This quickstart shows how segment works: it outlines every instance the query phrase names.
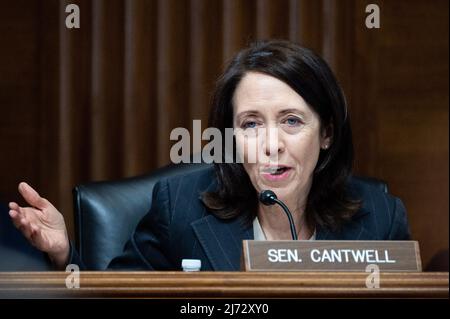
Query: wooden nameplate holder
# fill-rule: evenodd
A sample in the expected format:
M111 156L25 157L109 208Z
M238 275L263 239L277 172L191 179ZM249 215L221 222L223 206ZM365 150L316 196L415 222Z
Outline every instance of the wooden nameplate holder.
M367 265L377 265L380 271L391 272L421 272L422 268L418 241L412 241L317 241L293 241L289 240L275 241L266 241L244 240L241 268L246 271L345 271L365 272Z

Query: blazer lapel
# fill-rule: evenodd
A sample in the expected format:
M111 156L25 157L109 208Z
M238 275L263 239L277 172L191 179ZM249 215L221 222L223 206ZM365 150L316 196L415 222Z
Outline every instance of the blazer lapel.
M253 239L253 227L244 227L242 218L236 218L231 221L226 221L219 219L213 215L207 215L201 219L193 222L191 224L198 239L213 267L217 271L235 271L240 269L240 264L242 248L242 241L246 239Z

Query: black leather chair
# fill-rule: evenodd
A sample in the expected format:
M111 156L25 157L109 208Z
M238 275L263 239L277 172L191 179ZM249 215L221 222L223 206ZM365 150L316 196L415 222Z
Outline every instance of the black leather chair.
M178 164L165 167L150 174L114 181L96 182L78 186L74 188L74 205L76 240L76 247L87 268L93 270L104 270L112 259L121 253L126 242L130 237L139 220L148 212L151 206L151 196L153 187L158 180L163 177L209 168L213 164ZM370 178L362 178L365 182L373 184L387 192L387 187L386 183Z
M6 204L0 203L0 271L41 271L52 270L53 268L49 259L46 254L33 247L13 224L9 214L9 209Z
M87 268L91 270L104 270L112 259L121 253L125 244L140 220L150 210L152 191L155 183L163 177L209 168L208 164L196 164L186 164L168 165L149 174L113 181L95 182L77 186L73 189L76 247L82 260Z

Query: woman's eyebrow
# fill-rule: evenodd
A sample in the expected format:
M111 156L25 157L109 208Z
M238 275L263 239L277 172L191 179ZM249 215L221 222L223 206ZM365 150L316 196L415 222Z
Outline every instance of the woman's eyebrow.
M286 108L288 109L284 109L278 112L280 116L281 115L287 114L289 113L293 113L298 114L302 116L306 116L306 113L301 110L300 110L296 108Z
M247 110L249 111L244 111L239 113L236 115L236 119L238 120L243 117L245 116L254 115L259 115L259 112L255 110Z

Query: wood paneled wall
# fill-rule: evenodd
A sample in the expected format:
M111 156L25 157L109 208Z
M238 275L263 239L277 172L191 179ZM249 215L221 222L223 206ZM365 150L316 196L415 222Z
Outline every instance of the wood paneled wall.
M329 62L345 90L350 107L356 152L355 173L386 179L393 194L402 198L408 210L414 238L420 241L424 263L439 249L448 247L448 0L383 1L339 0L88 0L13 0L0 2L0 151L0 201L18 200L16 185L23 179L35 186L64 213L72 230L72 186L83 182L118 178L147 172L168 162L171 143L169 133L175 126L191 127L193 119L201 119L206 127L210 96L215 80L231 56L248 42L256 39L277 38L291 39L315 50ZM364 22L366 17L365 6L376 2L381 8L381 29L366 29ZM65 5L77 3L81 11L81 29L65 29Z

